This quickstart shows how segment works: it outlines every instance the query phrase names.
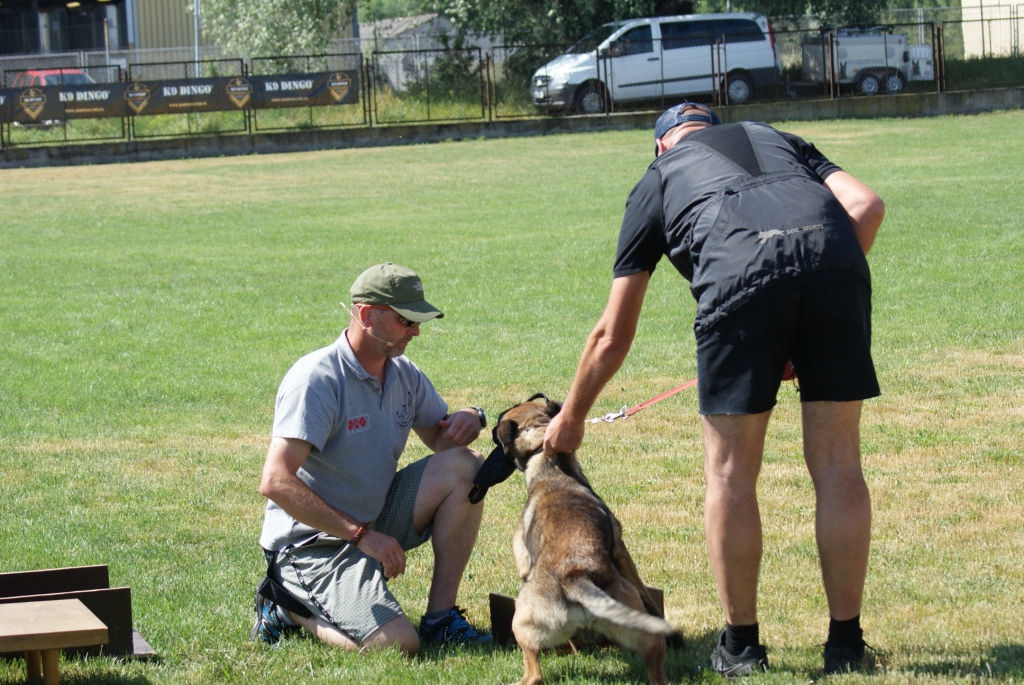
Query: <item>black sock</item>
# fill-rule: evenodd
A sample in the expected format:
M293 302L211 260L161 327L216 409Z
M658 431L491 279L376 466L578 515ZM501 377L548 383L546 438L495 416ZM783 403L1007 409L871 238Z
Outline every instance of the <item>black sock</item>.
M732 655L737 656L741 654L746 647L757 647L759 644L759 624L755 623L751 625L737 626L726 623L725 646L726 650Z
M830 619L827 644L834 646L849 646L858 648L862 646L863 642L862 631L860 624L860 617L859 615L851 619L840 621L834 619Z
M423 622L428 625L436 622L448 616L450 612L449 608L444 610L438 610L433 612L425 613L422 618Z

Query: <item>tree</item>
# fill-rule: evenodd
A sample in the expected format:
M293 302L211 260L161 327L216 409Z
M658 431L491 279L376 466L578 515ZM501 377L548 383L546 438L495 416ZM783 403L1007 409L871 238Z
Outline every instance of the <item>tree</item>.
M657 0L427 0L432 9L446 14L459 30L501 36L506 44L550 45L565 45L573 43L599 25L610 21L656 14Z
M732 11L752 11L772 17L811 15L818 17L823 23L834 25L865 25L877 23L882 10L888 9L889 0L703 0L699 3L701 11L725 11L728 5Z
M355 0L202 0L201 7L202 26L207 37L221 46L228 53L248 57L323 53L330 39L337 37L350 22L354 12Z
M764 14L770 17L814 14L824 23L839 25L858 25L876 23L881 11L889 5L888 0L696 0L691 2L680 0L424 0L426 6L446 14L460 30L499 35L508 44L545 45L564 45L574 42L601 24L626 18L695 12L749 11Z

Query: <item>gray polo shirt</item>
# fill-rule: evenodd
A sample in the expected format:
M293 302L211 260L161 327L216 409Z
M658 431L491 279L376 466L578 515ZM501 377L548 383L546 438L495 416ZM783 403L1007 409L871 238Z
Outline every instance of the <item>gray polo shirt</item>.
M361 521L374 521L379 514L412 428L427 428L436 424L447 414L448 407L424 374L405 356L386 360L384 388L357 360L346 337L347 328L334 344L303 356L286 374L277 394L273 430L274 437L303 439L313 445L311 453L297 473L298 477L331 506ZM260 543L267 550L278 550L305 540L320 532L294 519L275 503L268 500Z

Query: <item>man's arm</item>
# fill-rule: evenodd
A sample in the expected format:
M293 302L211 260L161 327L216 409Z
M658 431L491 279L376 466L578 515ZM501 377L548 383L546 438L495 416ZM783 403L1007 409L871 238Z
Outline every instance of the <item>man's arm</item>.
M415 429L417 434L427 447L436 452L455 447L466 447L478 438L481 429L480 418L475 409L471 408L466 408L447 416L434 425L423 429Z
M883 200L870 188L849 173L842 171L837 171L825 177L824 184L840 202L853 222L855 234L865 254L869 251L884 217L885 209Z
M593 406L602 389L618 370L629 352L635 333L650 276L649 272L644 271L614 279L606 308L597 324L588 337L569 393L559 414L554 417L546 432L544 448L546 453L572 452L581 445L584 433L586 416Z
M293 518L313 528L342 539L351 540L363 523L329 505L297 476L297 471L307 459L313 446L304 440L274 437L271 442L265 462L259 490L261 495L274 502ZM404 572L406 563L404 552L398 542L389 536L371 530L366 532L358 544L361 551L383 563L385 576L391 578Z

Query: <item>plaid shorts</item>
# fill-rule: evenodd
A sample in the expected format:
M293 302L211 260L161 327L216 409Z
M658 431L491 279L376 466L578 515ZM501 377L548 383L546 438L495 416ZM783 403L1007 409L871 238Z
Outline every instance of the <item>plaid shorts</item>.
M274 563L274 570L281 584L316 616L327 621L359 644L381 626L404 613L397 600L388 588L382 565L345 540L322 533L307 541L280 550ZM431 525L419 534L413 528L413 512L420 481L430 456L404 467L397 472L387 494L383 510L371 528L395 538L405 550L413 549L430 539Z

